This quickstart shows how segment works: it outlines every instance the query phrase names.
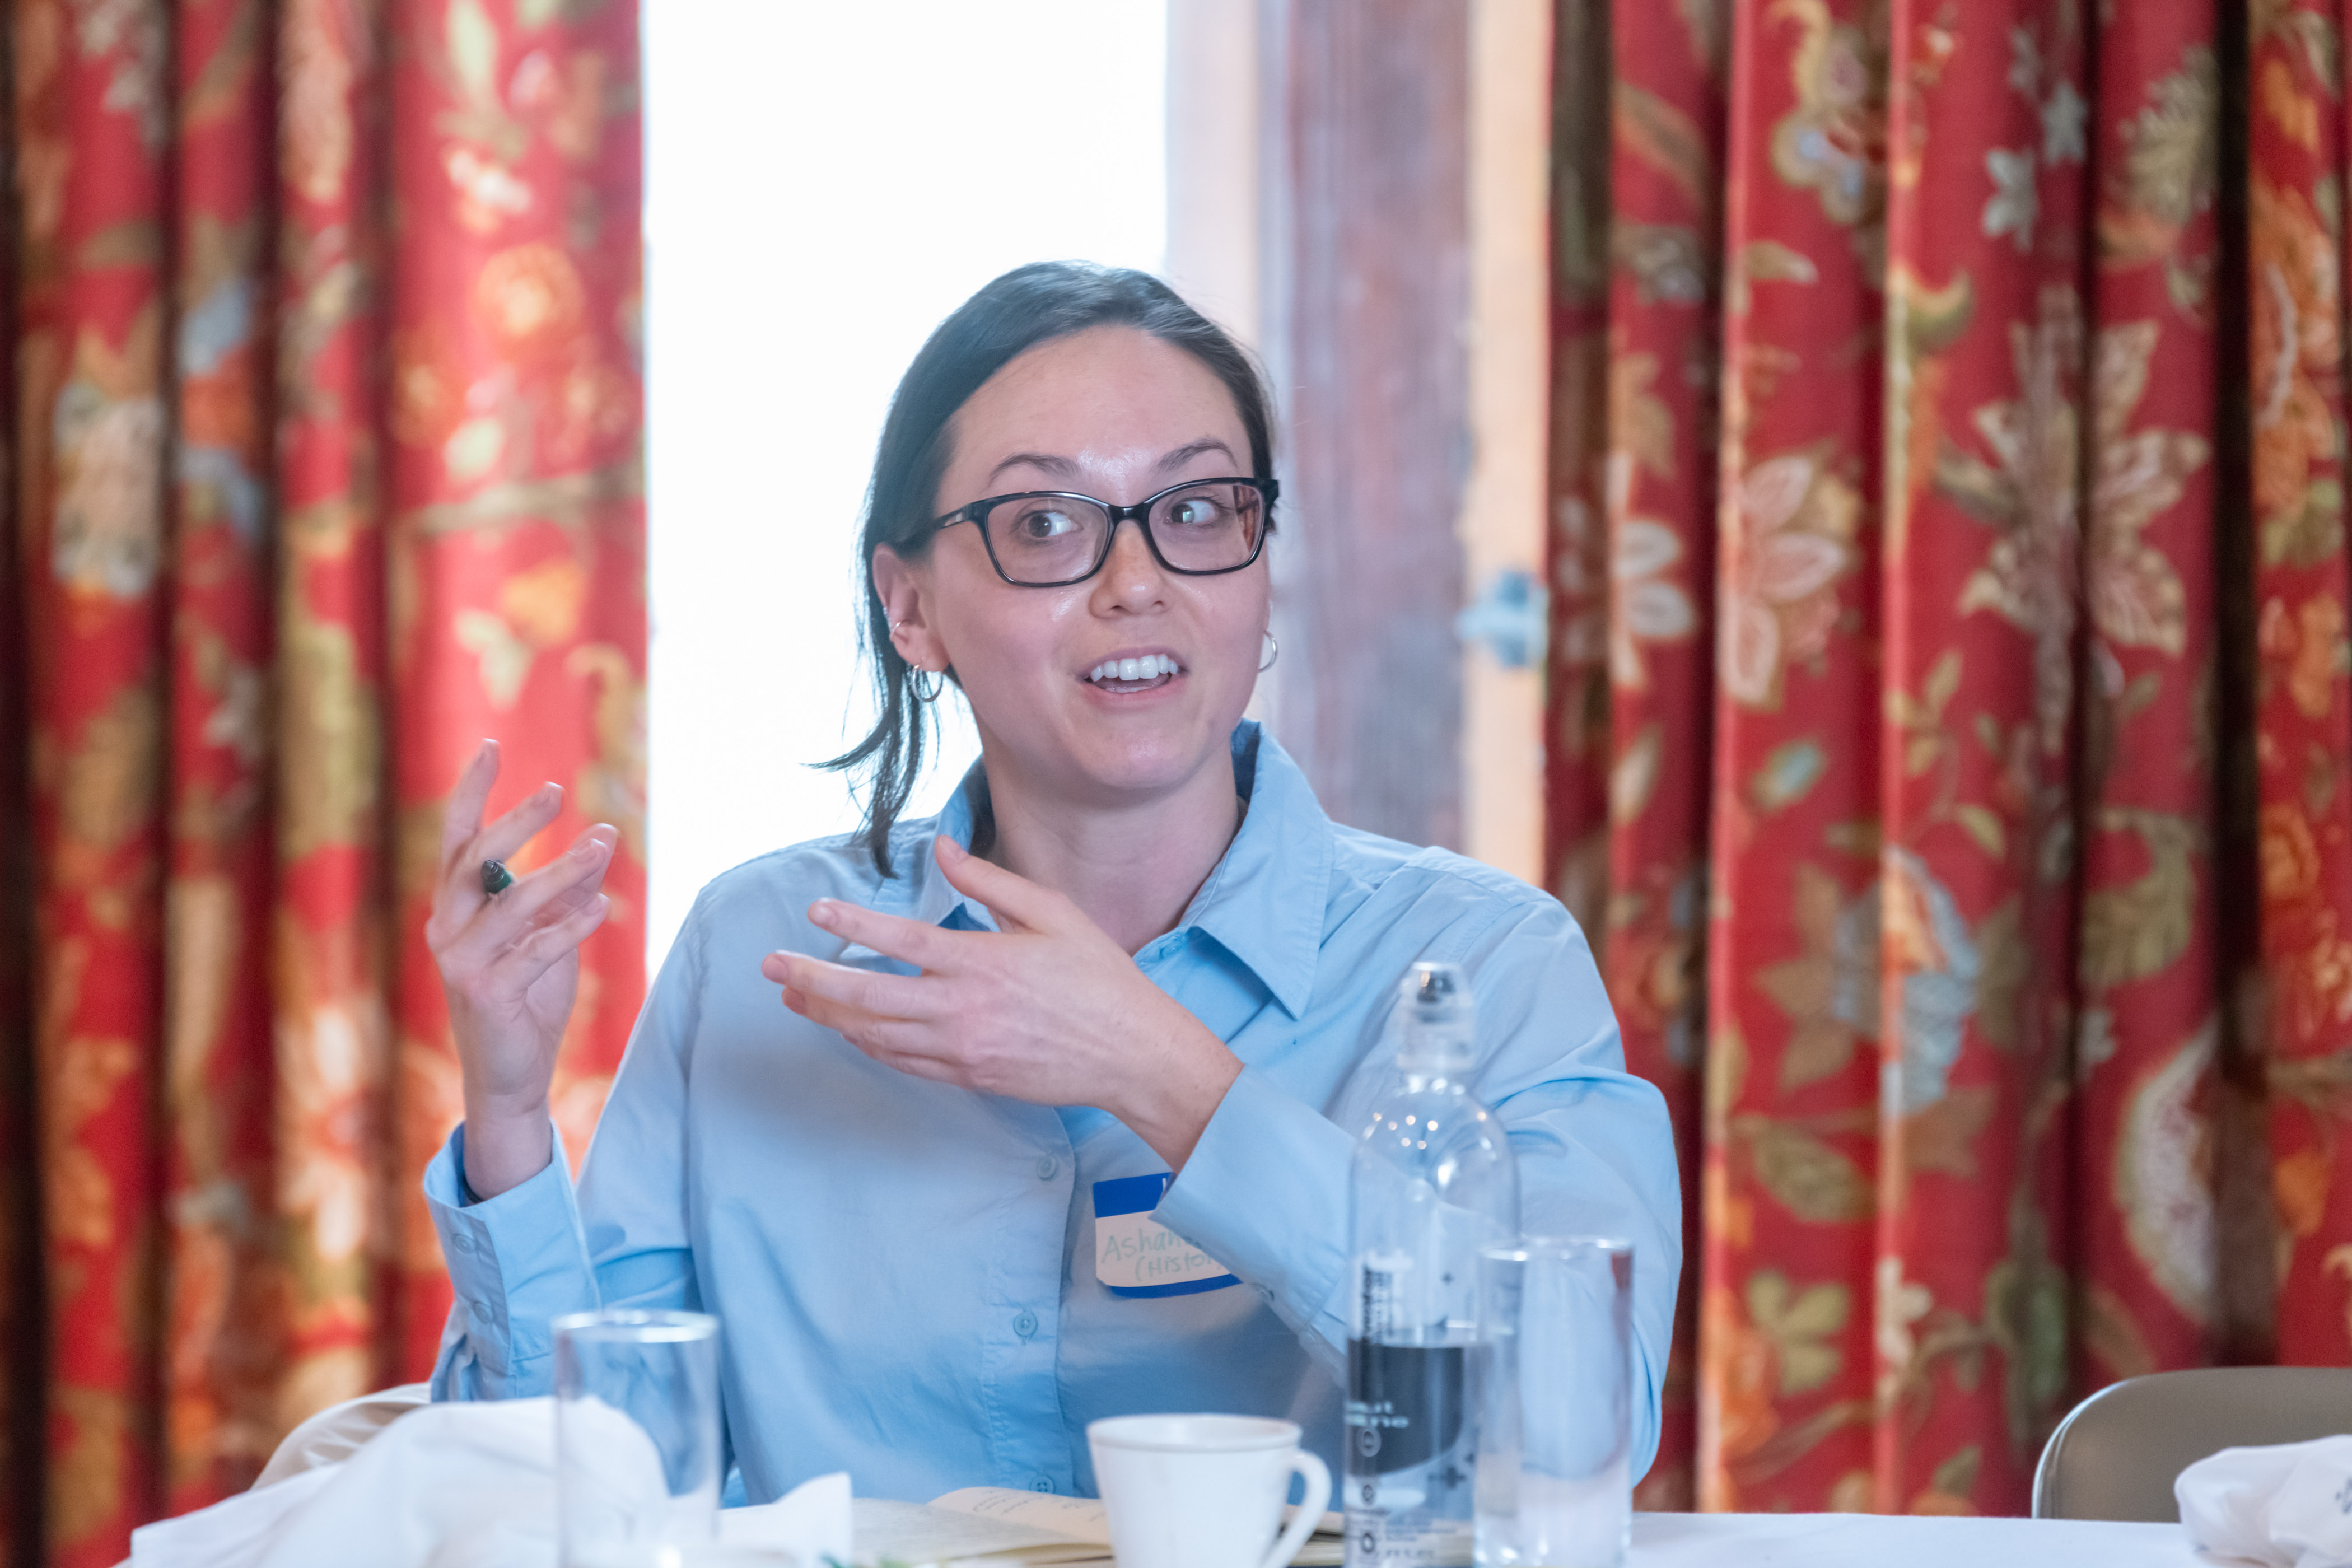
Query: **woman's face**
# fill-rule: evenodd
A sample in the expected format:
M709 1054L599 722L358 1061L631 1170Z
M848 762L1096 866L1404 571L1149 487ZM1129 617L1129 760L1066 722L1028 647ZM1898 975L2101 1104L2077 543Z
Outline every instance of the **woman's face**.
M1006 770L1062 799L1112 806L1179 790L1210 765L1224 770L1230 733L1252 694L1269 607L1265 557L1244 570L1210 577L1173 574L1159 565L1136 521L1117 527L1110 556L1097 575L1063 588L1008 584L993 569L980 528L964 523L940 531L929 553L912 563L879 550L874 574L903 655L924 668L957 671L996 775ZM982 498L1029 490L1069 491L1125 506L1184 480L1250 474L1249 445L1233 396L1192 354L1135 329L1104 326L1045 343L1011 361L969 399L950 426L951 452L936 500L940 515ZM1105 664L1154 656L1174 661L1175 674L1135 682L1091 679Z

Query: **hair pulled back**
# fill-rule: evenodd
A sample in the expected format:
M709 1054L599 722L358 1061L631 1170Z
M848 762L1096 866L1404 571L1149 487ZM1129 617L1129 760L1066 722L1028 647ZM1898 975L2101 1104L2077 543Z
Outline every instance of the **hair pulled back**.
M1145 272L1069 261L1024 265L992 280L940 323L919 352L895 391L877 450L860 535L861 641L875 684L878 715L871 731L850 751L816 765L862 775L866 815L857 839L885 879L893 876L889 835L920 774L931 717L915 669L894 647L886 608L873 583L873 557L885 545L909 562L928 554L937 536L929 523L943 509L937 492L950 455L952 418L981 386L1017 356L1045 342L1100 326L1129 326L1193 354L1230 392L1248 438L1252 477L1272 478L1272 439L1268 396L1256 366L1235 341L1160 279Z

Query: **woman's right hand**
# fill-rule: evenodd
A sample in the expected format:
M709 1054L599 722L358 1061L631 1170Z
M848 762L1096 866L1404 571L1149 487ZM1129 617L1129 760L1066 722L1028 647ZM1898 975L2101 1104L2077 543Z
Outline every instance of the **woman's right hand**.
M449 796L442 834L439 874L425 936L440 973L463 1074L466 1126L464 1179L477 1197L492 1197L538 1174L552 1158L548 1097L558 1050L577 990L580 944L605 919L610 900L598 890L617 839L617 829L601 822L582 833L566 852L492 897L482 890L481 868L488 859L508 860L556 817L562 790L549 782L487 827L483 813L499 765L497 742L485 740Z

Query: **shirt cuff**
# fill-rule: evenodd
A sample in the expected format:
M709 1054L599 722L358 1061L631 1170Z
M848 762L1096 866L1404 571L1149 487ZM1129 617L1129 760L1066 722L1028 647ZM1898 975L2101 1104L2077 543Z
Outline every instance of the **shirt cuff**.
M1286 1094L1256 1068L1244 1068L1213 1116L1191 1156L1159 1204L1154 1217L1255 1286L1296 1329L1313 1331L1334 1347L1344 1347L1347 1328L1338 1310L1345 1271L1348 1185L1354 1140L1314 1108Z
M594 1278L560 1131L552 1130L552 1158L543 1171L509 1191L469 1204L463 1173L464 1126L460 1124L427 1167L423 1188L439 1238L468 1344L481 1371L499 1380L551 1352L551 1321L560 1315L597 1306Z

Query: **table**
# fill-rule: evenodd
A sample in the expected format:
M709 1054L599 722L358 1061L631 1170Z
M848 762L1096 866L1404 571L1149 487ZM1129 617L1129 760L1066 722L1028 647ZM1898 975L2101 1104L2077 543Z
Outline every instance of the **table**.
M2195 1552L2179 1524L1844 1514L1635 1514L1628 1568L2211 1568L2216 1562Z

